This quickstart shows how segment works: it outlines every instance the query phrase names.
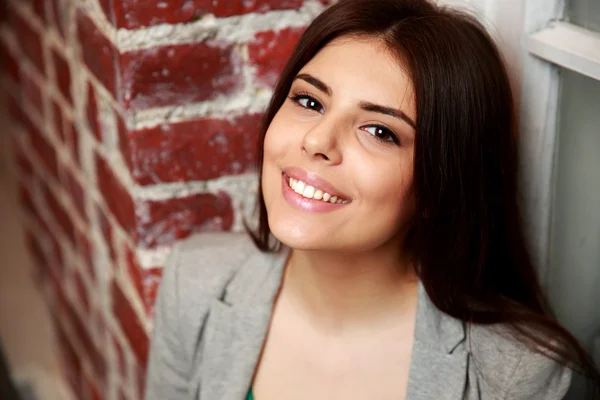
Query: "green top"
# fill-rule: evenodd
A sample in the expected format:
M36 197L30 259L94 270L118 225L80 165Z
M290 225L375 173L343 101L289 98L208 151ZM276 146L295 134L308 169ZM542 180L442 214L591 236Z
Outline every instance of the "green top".
M250 388L250 389L247 396L246 400L254 400L253 391L252 393L252 388Z

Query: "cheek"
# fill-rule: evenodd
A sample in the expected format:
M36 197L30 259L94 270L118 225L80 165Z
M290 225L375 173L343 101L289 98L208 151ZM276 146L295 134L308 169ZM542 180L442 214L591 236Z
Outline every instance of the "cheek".
M411 214L414 209L413 178L413 174L412 157L406 156L392 162L384 162L375 163L368 167L364 166L356 172L360 177L361 197L364 204L369 206L375 212L388 215L389 219L403 219Z

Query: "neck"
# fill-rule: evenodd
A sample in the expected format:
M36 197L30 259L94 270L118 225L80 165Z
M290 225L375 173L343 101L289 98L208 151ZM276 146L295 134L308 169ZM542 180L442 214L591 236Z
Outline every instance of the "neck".
M285 282L290 300L309 318L324 328L338 330L355 326L365 326L365 321L370 324L398 319L398 313L410 313L416 305L417 278L413 266L396 252L380 250L363 253L329 252L293 250L286 269Z

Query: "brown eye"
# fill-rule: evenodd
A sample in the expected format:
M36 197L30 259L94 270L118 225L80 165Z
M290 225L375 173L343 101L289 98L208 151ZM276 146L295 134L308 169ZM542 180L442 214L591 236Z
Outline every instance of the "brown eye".
M399 141L397 135L387 127L379 125L372 125L364 128L364 130L372 135L378 139L386 142L390 142L398 145Z
M316 99L311 96L307 94L301 93L297 93L290 96L291 100L298 105L303 108L316 111L320 113L324 112L323 106Z

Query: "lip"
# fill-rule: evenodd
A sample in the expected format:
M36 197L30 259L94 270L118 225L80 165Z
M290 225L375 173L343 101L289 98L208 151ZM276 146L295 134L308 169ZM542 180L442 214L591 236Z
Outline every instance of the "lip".
M345 203L341 204L326 202L322 200L308 199L297 193L289 186L289 177L284 172L281 176L282 188L282 194L285 200L293 207L302 211L314 213L330 212L351 204L349 203Z
M320 189L332 196L337 196L337 197L351 202L351 198L347 195L338 190L330 183L313 172L309 172L301 168L295 167L286 168L283 173L289 177L302 181L306 184L310 185L318 189Z

